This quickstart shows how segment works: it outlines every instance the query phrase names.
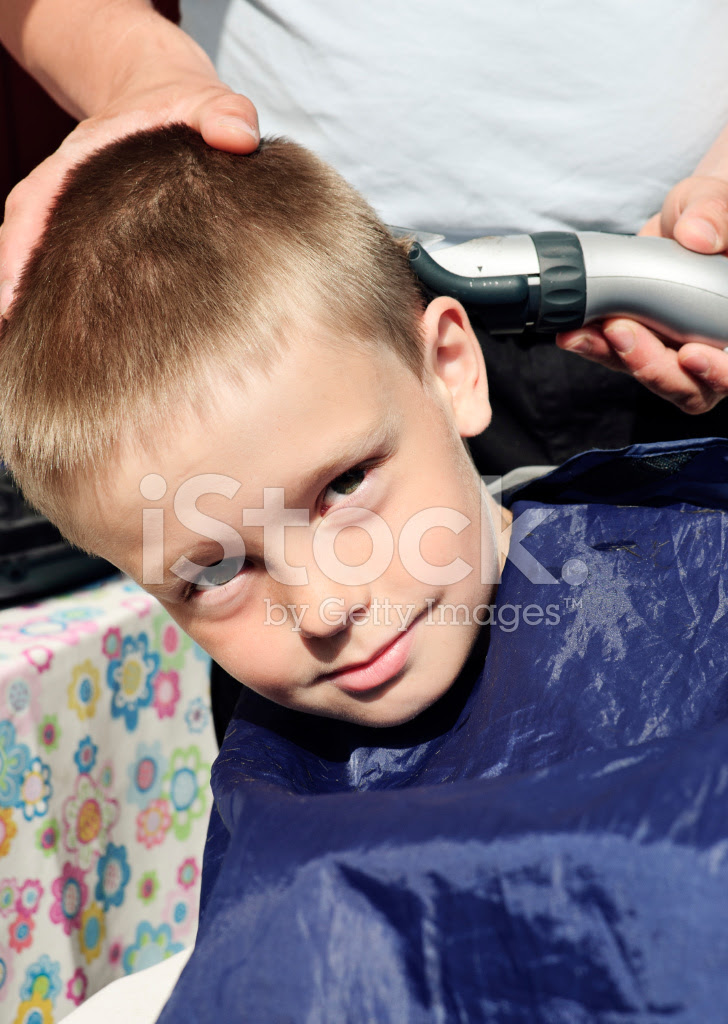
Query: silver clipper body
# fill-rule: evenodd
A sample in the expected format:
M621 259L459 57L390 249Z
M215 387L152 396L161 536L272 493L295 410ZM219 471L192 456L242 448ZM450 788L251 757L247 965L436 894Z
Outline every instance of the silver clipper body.
M542 232L531 235L487 236L451 246L414 244L410 256L411 266L426 289L434 294L450 294L475 311L491 334L519 333L527 328L546 333L566 331L611 317L622 316L637 320L675 344L696 341L723 348L728 346L728 258L697 254L668 239L589 232Z

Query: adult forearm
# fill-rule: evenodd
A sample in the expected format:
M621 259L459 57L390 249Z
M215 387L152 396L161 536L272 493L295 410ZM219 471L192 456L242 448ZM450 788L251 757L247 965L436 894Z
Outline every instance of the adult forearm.
M187 35L155 11L148 0L5 0L0 6L0 37L12 54L68 112L80 119L107 108L121 94L144 88L185 72L215 74L207 56Z

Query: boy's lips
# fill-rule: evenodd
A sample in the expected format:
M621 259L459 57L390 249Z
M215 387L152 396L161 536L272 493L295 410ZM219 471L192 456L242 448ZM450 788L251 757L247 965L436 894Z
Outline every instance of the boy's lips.
M357 662L336 671L319 676L319 681L329 681L342 690L353 692L363 692L374 688L390 680L404 668L414 640L414 628L419 621L419 615L407 629L399 633L365 662Z

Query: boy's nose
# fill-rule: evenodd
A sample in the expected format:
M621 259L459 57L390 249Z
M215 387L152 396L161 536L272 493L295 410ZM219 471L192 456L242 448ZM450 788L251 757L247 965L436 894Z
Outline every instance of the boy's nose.
M371 602L371 591L369 586L355 586L347 587L334 584L323 574L309 575L309 584L298 592L297 599L304 611L299 625L302 635L307 638L327 638L332 637L348 629L368 616Z

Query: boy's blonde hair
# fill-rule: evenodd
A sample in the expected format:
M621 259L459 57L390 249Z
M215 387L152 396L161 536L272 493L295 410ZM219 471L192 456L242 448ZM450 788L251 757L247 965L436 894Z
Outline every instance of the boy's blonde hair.
M101 473L121 441L149 445L161 436L173 437L170 427L190 410L201 412L211 404L211 387L221 376L245 384L252 370L268 371L301 324L318 323L343 342L390 346L419 377L422 371L419 326L423 301L402 247L391 236L362 198L334 171L308 151L285 139L264 140L255 154L240 156L212 149L188 126L175 125L139 132L92 155L69 175L42 237L23 274L9 321L4 324L0 341L0 457L10 466L26 497L74 539L69 499L78 473Z

